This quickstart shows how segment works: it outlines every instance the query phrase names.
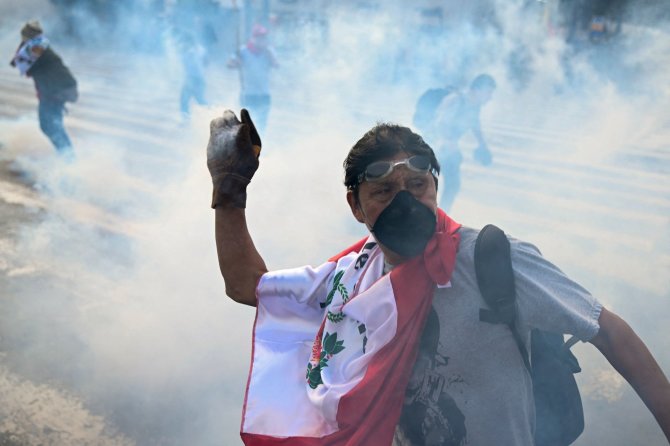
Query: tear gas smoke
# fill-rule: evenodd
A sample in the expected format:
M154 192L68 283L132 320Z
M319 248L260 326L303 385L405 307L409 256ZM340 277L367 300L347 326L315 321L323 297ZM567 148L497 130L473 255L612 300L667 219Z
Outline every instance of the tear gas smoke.
M224 67L232 43L243 41L239 27L211 46L207 76L208 107L195 107L189 124L178 124L178 92L181 79L180 55L164 13L156 14L151 2L123 2L112 12L71 7L66 15L51 2L34 0L17 3L0 1L0 52L8 59L16 47L19 27L27 19L38 18L80 83L81 102L72 106L65 127L71 126L78 158L69 165L54 158L25 99L32 97L31 83L2 65L0 93L24 112L0 120L0 156L37 188L16 190L2 182L2 200L27 206L26 223L1 237L0 271L0 399L11 386L17 411L26 409L25 395L49 394L20 418L25 424L58 430L64 438L86 438L88 428L96 430L100 444L240 444L238 433L254 312L227 299L217 266L205 155L210 120L227 108L237 109L238 75ZM601 44L570 44L549 32L540 5L498 0L446 7L441 28L430 27L432 18L403 2L376 8L340 5L317 10L297 27L280 14L271 34L281 61L273 76L273 102L259 170L249 189L247 216L257 246L271 269L319 263L364 234L345 204L341 163L352 144L379 120L410 125L416 99L424 89L451 83L464 87L478 72L492 73L499 85L493 100L483 111L483 129L497 158L489 169L465 163L463 189L451 214L470 227L494 222L513 235L534 242L550 258L631 323L654 352L665 371L670 373L670 344L663 332L670 317L670 267L668 153L670 39L668 23L626 22L621 38ZM577 444L654 444L664 441L650 414L590 346L576 348L585 371L581 374L588 426ZM0 432L22 430L29 445L55 436L3 421L18 418L8 405L0 408ZM52 406L77 407L57 414ZM472 141L461 141L467 158ZM66 25L77 31L68 39ZM648 163L655 155L665 163Z

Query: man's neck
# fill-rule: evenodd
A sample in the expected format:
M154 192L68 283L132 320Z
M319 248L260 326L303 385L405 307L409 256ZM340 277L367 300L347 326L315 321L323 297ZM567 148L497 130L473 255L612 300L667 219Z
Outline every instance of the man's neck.
M391 268L396 266L402 263L408 259L386 248L380 244L380 248L384 255L384 262L390 264Z

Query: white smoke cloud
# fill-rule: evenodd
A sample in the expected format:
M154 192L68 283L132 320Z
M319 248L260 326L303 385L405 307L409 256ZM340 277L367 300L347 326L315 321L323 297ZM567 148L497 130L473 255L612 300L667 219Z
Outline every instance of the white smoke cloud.
M346 5L329 11L328 39L322 40L320 30L293 31L274 74L274 99L259 170L249 189L248 218L256 243L271 269L319 263L363 235L363 228L352 219L344 198L341 164L352 143L379 120L410 124L416 97L427 88L451 81L464 84L481 71L495 75L499 88L484 112L484 127L500 165L489 170L465 164L464 189L454 209L454 218L473 226L495 221L517 237L530 240L640 330L664 368L670 371L669 344L662 334L670 289L668 281L668 217L667 172L661 172L655 187L644 174L621 181L634 192L602 189L598 179L613 172L610 162L630 147L650 150L667 145L668 87L663 77L669 64L667 29L638 25L626 35L626 46L605 76L590 51L575 52L558 36L548 37L536 10L522 10L520 2L494 2L499 28L482 28L463 21L466 11L444 19L453 25L438 43L429 45L407 29L420 20L419 11L400 5L383 10L356 12ZM189 124L178 127L177 100L181 69L173 47L168 42L166 57L125 50L109 58L103 50L90 52L91 59L77 58L80 48L63 40L53 42L79 78L83 97L65 120L72 129L79 158L69 165L56 159L29 111L19 120L0 120L2 159L37 185L29 191L2 186L2 199L27 206L32 213L13 239L1 240L0 267L7 310L21 316L4 326L0 348L22 348L23 360L10 350L1 362L0 378L23 374L21 382L33 387L46 380L53 395L68 387L80 412L74 420L51 411L58 397L44 401L41 415L57 420L63 431L78 432L80 419L95 418L97 426L108 426L110 441L144 444L239 444L239 421L247 371L253 310L227 300L218 270L213 235L213 214L209 206L211 186L204 159L209 120L227 108L237 108L237 74L222 67L227 54L217 54L208 74L209 107L195 107ZM631 400L590 349L578 350L584 366L587 430L580 444L613 444L627 437L608 423L590 423L592 401L605 399L622 418ZM0 2L0 48L5 55L13 52L21 22L35 16L46 26L58 23L47 1L34 1L31 5ZM573 180L531 192L515 186L514 181L548 173ZM127 88L147 96L146 102L118 101L113 96ZM578 196L594 193L602 211L597 220ZM523 157L543 172L506 173ZM546 197L553 209L536 210L525 204L534 196ZM118 22L120 35L137 29L139 16ZM652 421L646 420L639 438L659 438ZM641 278L637 289L618 278L631 275ZM574 187L576 196L557 196L556 189ZM279 41L289 33L280 26L271 34ZM648 259L631 265L629 251ZM652 228L647 234L636 234L636 225ZM91 105L109 104L109 111ZM143 119L150 130L139 130ZM119 71L105 74L108 65ZM94 21L75 21L85 27Z

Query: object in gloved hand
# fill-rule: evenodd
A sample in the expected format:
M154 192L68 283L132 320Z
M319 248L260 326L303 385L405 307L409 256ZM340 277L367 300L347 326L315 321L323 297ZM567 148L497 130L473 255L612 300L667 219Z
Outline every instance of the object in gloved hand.
M261 150L261 140L247 110L242 108L241 115L241 122L232 111L226 110L222 117L213 119L210 124L210 137L207 149L207 165L212 177L213 187L212 208L222 205L230 205L243 209L246 205L246 188L259 165L258 157Z
M490 151L486 145L479 145L473 153L474 160L485 166L489 166L492 162L492 155Z

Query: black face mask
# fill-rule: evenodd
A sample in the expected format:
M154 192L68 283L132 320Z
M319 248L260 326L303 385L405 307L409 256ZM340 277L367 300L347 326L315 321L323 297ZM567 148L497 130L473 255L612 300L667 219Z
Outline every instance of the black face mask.
M408 191L403 190L398 192L392 201L380 214L371 230L378 242L404 257L413 257L423 252L428 242L434 234L436 225L436 216L431 210L413 197Z

